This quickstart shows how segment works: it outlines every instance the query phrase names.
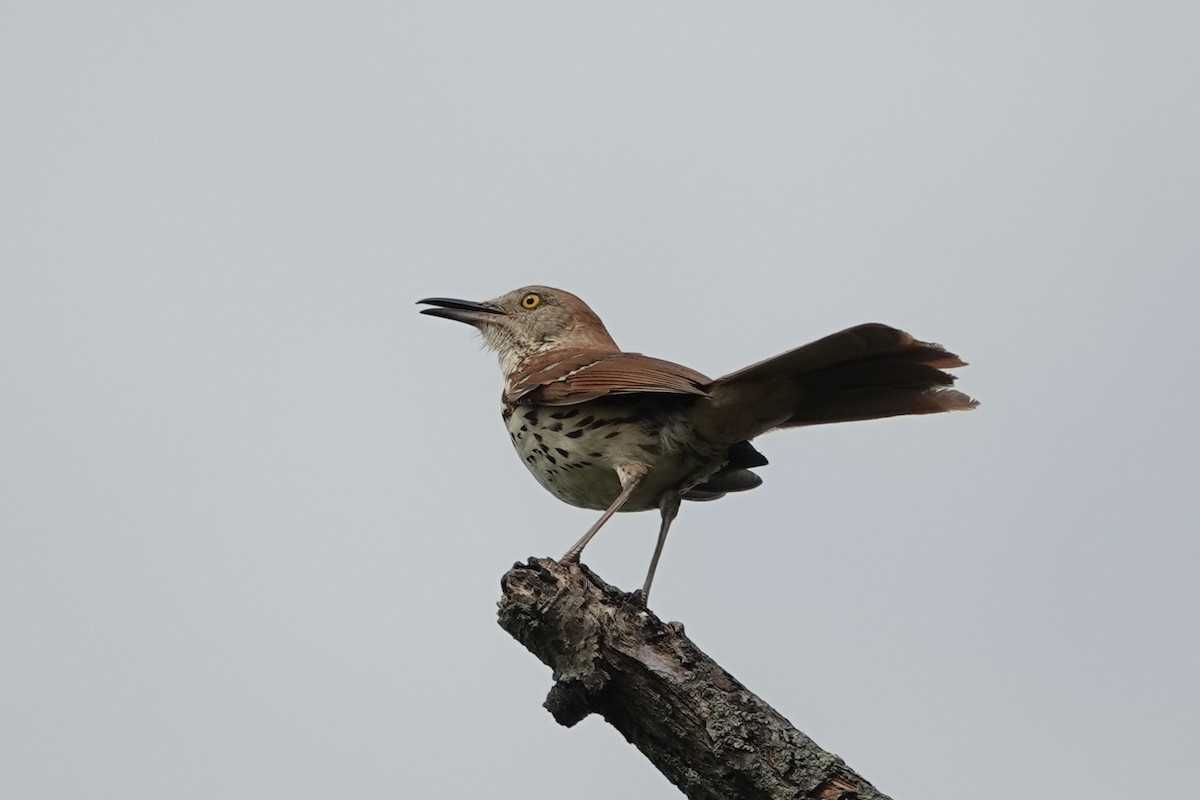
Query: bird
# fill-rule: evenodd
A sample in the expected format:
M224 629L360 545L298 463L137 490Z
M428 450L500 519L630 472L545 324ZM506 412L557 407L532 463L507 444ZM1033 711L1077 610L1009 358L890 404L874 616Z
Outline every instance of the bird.
M482 302L440 297L420 299L421 313L472 325L497 355L504 378L500 412L516 452L538 483L562 502L604 512L559 561L565 565L578 564L585 547L615 512L660 511L658 538L639 599L645 605L671 525L683 501L709 501L759 487L763 479L753 470L769 463L751 441L769 431L820 424L973 409L979 402L951 387L956 377L944 370L967 365L940 345L918 340L906 332L878 322L851 327L714 379L680 364L620 349L599 317L582 299L564 290L534 284Z

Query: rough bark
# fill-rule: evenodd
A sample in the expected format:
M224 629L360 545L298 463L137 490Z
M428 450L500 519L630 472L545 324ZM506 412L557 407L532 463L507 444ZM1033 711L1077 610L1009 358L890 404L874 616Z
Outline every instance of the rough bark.
M665 623L620 590L605 583L584 567L567 567L547 559L530 559L527 564L518 564L503 577L498 623L553 670L554 684L544 705L561 725L570 727L591 713L600 714L645 755L676 786L692 799L755 800L770 798L815 798L819 800L887 800L886 796L798 730L695 646L676 622Z

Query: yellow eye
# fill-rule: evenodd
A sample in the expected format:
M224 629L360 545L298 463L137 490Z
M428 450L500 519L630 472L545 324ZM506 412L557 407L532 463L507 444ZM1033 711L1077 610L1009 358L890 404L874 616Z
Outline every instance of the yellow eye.
M524 295L521 300L520 303L523 308L530 310L537 308L542 303L542 297L536 293L531 292Z

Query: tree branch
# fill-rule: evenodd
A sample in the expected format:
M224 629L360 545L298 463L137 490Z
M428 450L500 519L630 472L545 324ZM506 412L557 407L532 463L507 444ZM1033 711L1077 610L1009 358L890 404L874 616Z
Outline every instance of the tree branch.
M502 579L503 596L499 604L499 625L552 669L555 682L544 705L561 725L570 727L591 713L599 713L646 756L678 788L694 800L756 800L772 798L814 798L818 800L889 800L836 756L825 751L698 649L684 634L681 623L665 623L584 567L564 566L550 559L530 559L527 564L517 564Z

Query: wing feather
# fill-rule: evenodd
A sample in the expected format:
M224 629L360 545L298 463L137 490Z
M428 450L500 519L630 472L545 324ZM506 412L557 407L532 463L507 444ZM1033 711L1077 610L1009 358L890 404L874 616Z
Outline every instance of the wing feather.
M681 365L635 353L612 352L598 354L594 351L571 351L561 349L523 365L509 380L504 397L510 403L550 405L572 405L605 396L648 393L707 396L704 386L710 382L709 377Z

